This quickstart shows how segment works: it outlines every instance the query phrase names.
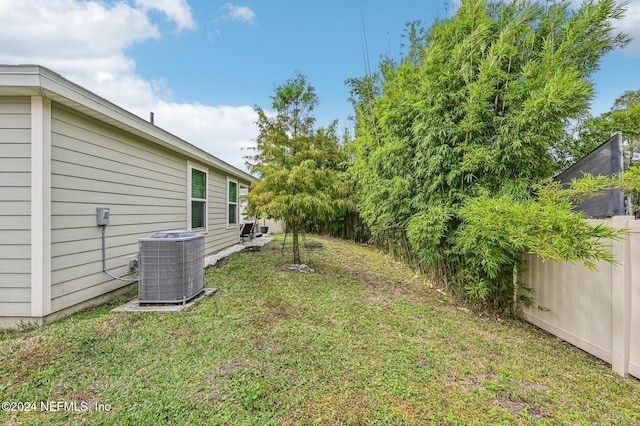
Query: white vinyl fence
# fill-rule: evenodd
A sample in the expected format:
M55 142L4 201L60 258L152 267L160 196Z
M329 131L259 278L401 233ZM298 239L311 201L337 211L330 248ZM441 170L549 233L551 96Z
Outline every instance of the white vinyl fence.
M268 232L271 234L277 234L284 233L284 226L282 221L278 221L270 219L264 220L265 219L262 219L258 220L258 227L264 226L268 226Z
M582 264L562 262L544 261L533 255L527 256L528 265L526 271L520 278L524 285L533 289L538 305L549 310L541 311L535 306L525 309L524 314L528 321L593 355L611 364L614 371L623 376L630 374L640 379L640 220L636 220L631 216L617 216L606 220L590 220L591 223L602 223L615 228L629 230L623 241L607 241L615 257L616 263L599 262L597 271L590 270Z

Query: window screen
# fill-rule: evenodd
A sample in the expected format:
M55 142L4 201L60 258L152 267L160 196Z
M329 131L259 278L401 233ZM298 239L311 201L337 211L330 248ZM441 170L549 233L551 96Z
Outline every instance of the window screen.
M198 169L192 168L191 173L191 229L206 228L206 216L207 194L207 173Z
M237 183L232 181L228 181L228 225L233 225L237 224Z

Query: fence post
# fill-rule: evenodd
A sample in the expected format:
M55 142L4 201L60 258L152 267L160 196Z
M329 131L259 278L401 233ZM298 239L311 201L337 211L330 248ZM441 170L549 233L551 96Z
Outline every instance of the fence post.
M616 263L612 267L611 311L612 315L611 358L612 368L614 372L626 378L628 372L630 337L630 293L631 287L629 241L629 235L624 235L622 241L612 241L611 249ZM614 216L612 220L612 227L616 229L625 229L629 227L629 218L625 216Z

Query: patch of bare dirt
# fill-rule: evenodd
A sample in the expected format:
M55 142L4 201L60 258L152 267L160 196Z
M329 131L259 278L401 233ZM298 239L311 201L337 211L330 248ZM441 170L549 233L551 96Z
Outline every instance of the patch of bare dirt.
M215 268L220 268L226 265L228 261L227 257L223 257L225 258L218 259L216 263L211 266Z
M324 247L322 243L313 241L315 242L313 242L308 243L304 248L311 250L319 249Z
M261 246L247 246L240 252L244 253L248 252L251 253L260 252L262 248Z

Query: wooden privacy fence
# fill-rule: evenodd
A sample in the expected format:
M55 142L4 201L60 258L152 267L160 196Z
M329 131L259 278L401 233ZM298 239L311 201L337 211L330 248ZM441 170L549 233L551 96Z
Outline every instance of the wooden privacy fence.
M622 241L607 241L617 263L598 262L596 272L579 263L544 261L533 255L527 256L527 270L520 278L523 284L533 289L538 305L549 310L541 311L535 306L524 310L525 317L530 322L593 355L611 364L614 371L623 376L630 374L640 379L640 220L636 220L631 216L616 216L610 219L588 221L592 223L604 223L611 227L629 230Z

